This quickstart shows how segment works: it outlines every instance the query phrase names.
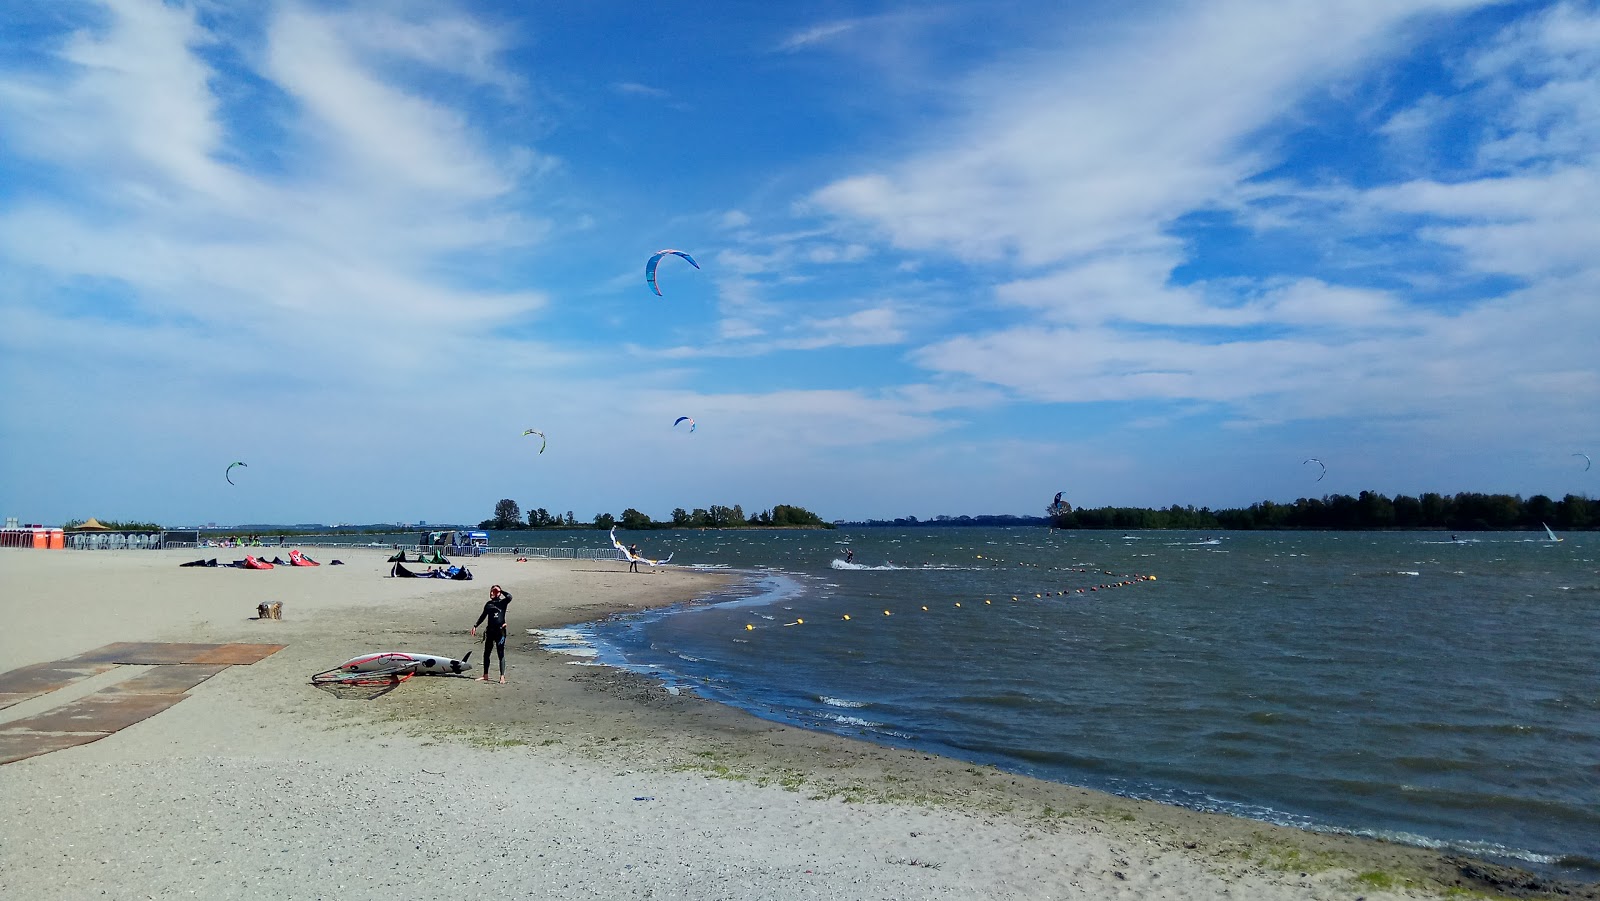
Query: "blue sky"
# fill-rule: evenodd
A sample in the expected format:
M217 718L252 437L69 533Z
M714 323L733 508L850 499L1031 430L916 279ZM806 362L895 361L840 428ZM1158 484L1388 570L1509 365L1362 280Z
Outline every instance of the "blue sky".
M1235 505L1357 491L1594 494L1599 476L1572 454L1600 449L1600 4L1410 0L1327 2L694 4L665 13L623 3L60 2L5 4L0 46L0 513L46 523L87 516L167 522L478 520L502 497L582 518L633 506L660 520L677 507L801 505L829 518L1040 512L1057 490L1076 505ZM702 269L666 259L657 298L643 282L645 258L662 247L692 252Z

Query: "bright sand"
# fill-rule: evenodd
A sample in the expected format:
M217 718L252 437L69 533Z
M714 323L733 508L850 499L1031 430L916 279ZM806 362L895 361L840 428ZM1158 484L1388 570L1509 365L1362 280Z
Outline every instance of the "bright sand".
M52 660L122 641L265 642L288 646L255 665L232 667L191 690L183 702L100 741L0 766L0 898L118 898L726 898L749 899L1198 898L1265 899L1437 897L1453 885L1487 888L1440 854L1373 841L1317 834L1109 796L940 758L779 726L637 677L544 652L526 632L709 594L731 577L669 567L632 575L618 562L471 560L474 582L386 579L388 552L310 549L312 557L347 565L265 572L178 567L201 551L0 551L0 671ZM415 650L480 660L483 650L467 633L496 581L512 593L507 686L458 677L418 677L370 701L342 698L309 685L309 676L368 650ZM145 670L126 666L0 711L0 727ZM284 603L282 621L253 619L263 601ZM1480 865L1490 878L1514 878L1516 872Z

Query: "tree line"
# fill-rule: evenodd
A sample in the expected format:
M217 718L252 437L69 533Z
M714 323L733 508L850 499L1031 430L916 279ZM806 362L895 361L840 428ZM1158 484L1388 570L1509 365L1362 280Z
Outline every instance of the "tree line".
M1464 493L1447 496L1435 493L1390 498L1377 492L1363 491L1357 496L1327 495L1320 498L1302 498L1288 504L1262 500L1245 508L1209 509L1175 505L1164 509L1116 507L1077 510L1064 503L1061 509L1046 509L1051 526L1064 529L1324 530L1432 529L1454 531L1513 531L1549 527L1562 532L1600 528L1600 501L1570 494L1557 501L1541 494L1525 499L1519 495Z
M609 513L597 513L591 521L579 522L570 510L563 515L551 513L542 507L528 511L525 518L516 500L502 499L496 503L493 517L479 523L479 529L506 531L548 528L574 529L585 528L608 530L615 526L631 530L695 528L789 527L834 528L818 515L802 507L780 504L747 517L740 505L727 506L715 505L690 511L680 507L672 511L670 521L656 521L635 508L626 508L619 517Z

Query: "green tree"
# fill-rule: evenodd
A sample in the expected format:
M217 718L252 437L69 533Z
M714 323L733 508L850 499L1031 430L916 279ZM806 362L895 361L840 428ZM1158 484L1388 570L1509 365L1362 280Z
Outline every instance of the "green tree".
M512 499L501 499L495 506L492 528L499 530L509 530L521 527L522 517L519 505Z
M653 528L653 524L649 516L631 507L623 510L620 523L623 528L629 530L643 530Z
M671 519L673 526L678 527L688 526L690 522L689 513L683 508L679 507L672 510Z
M597 529L608 530L612 528L615 523L614 517L608 513L598 513L594 518L594 524Z

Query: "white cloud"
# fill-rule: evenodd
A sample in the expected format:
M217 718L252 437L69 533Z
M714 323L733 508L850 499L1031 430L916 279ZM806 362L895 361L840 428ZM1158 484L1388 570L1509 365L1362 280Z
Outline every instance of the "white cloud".
M458 197L485 199L503 194L512 186L505 172L478 147L461 113L387 83L369 68L363 66L328 18L290 6L277 15L270 28L266 58L267 74L305 108L310 118L299 123L301 136L343 159L339 177L386 185L390 191L427 192Z
M859 29L871 19L862 18L838 20L812 25L794 32L779 42L777 49L781 52L794 52L827 42Z
M670 93L666 90L634 82L620 82L614 85L614 89L620 93L660 99L669 97Z
M1408 18L1467 4L1443 2L1353 2L1333 6L1235 2L1199 4L1137 29L1104 48L1073 47L1027 69L990 71L970 84L971 111L925 143L938 149L826 185L811 198L819 208L879 230L899 248L945 251L970 260L1016 259L1031 266L1112 248L1143 253L1171 247L1161 230L1176 216L1214 202L1245 178L1260 171L1268 160L1246 151L1245 139L1294 108L1308 90L1403 41Z

